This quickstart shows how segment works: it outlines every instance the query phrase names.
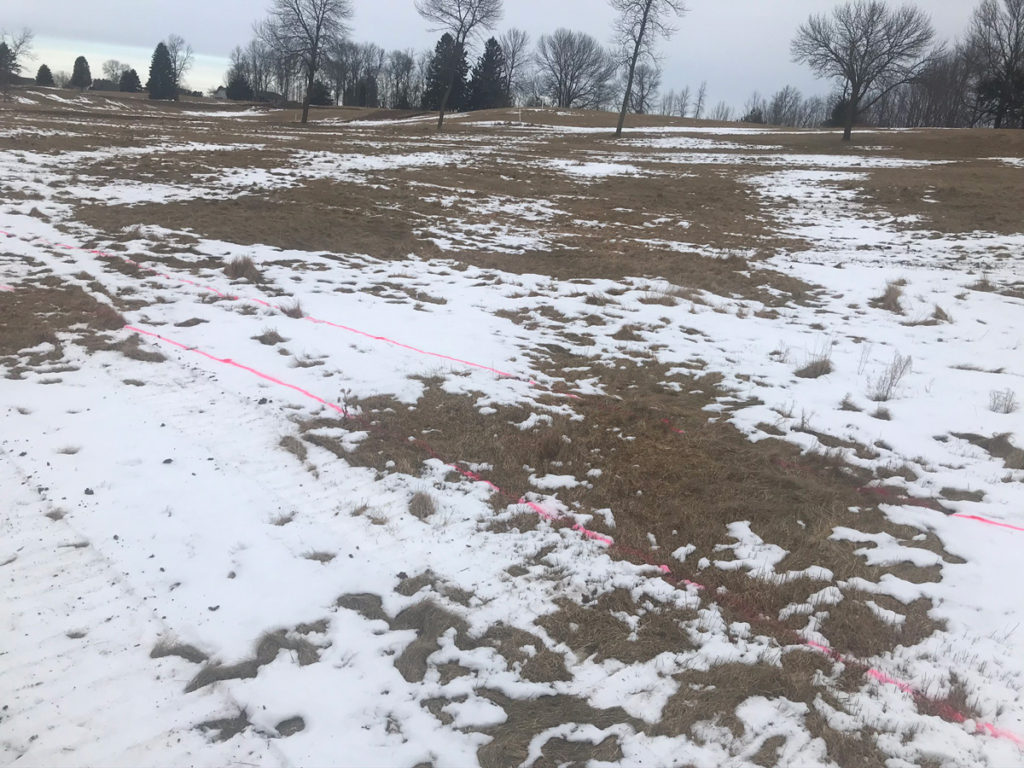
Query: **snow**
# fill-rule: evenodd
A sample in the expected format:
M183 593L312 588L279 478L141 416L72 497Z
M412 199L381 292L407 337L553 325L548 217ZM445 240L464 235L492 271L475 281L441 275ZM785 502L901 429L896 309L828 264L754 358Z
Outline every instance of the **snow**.
M449 458L424 457L415 474L377 473L312 444L301 461L279 445L299 421L361 412L360 402L381 395L415 408L428 379L439 378L446 393L472 395L482 415L511 404L528 412L516 426L527 432L572 409L544 391L558 380L533 371L532 349L557 343L608 365L646 346L660 363L683 370L696 359L721 376L731 398L711 407L757 441L766 422L806 451L821 449L823 435L874 448L871 455L835 448L850 464L869 470L908 467L914 474L873 488L892 497L939 498L947 488L976 492L977 500L941 501L951 511L1024 527L1024 475L956 434L1024 436L1024 413L991 411L992 391L1024 392L1024 301L971 288L983 271L996 286L1015 282L1024 235L940 234L866 209L853 188L866 169L926 167L895 155L807 155L717 140L717 136L771 135L768 129L631 129L628 145L531 162L589 184L611 177L693 172L694 165L742 166L752 192L773 205L774 227L805 244L762 265L821 287L810 306L789 304L771 318L756 301L702 292L683 305L652 305L645 300L674 286L644 277L562 283L537 275L462 267L445 260L286 250L201 238L160 274L106 269L110 255L49 246L103 238L72 216L78 200L110 205L232 198L321 179L365 185L394 170L471 165L492 147L443 142L325 151L292 150L277 169L223 168L180 185L91 176L88 166L130 155L233 150L260 146L155 140L139 147L56 153L0 149L0 184L38 198L1 200L0 291L17 292L44 272L93 292L82 272L101 280L105 292L139 301L128 322L181 343L143 342L168 358L159 364L63 345L68 371L43 368L0 382L0 562L8 643L0 655L5 704L0 760L33 764L321 764L343 759L359 765L468 765L509 715L487 691L521 701L559 694L656 724L685 674L727 664L779 664L779 645L657 577L657 569L613 559L604 545L558 525L499 535L488 524L537 509L511 502L495 513L491 488L450 472ZM873 595L868 608L892 626L906 622L903 607L927 597L947 629L870 662L932 695L947 695L955 678L966 686L982 721L1024 732L1024 608L1014 582L1023 535L932 509L891 503L880 508L889 521L937 537L945 556L915 538L844 526L832 530L865 564L938 569L942 580L920 584L896 577L838 580L825 563L787 571L787 552L738 512L725 543L698 568L739 572L768 583L812 579L814 594L784 608L779 618L802 617L804 639L821 642L821 616L854 589ZM734 709L743 735L709 720L687 737L652 736L627 724L561 723L532 733L524 766L537 763L551 738L595 745L614 736L624 753L619 765L747 765L775 738L777 765L829 765L824 744L807 730L807 705L753 694ZM1011 740L975 736L972 726L921 716L906 693L876 680L848 697L856 716L834 709L827 717L836 729L875 730L893 765L935 761L990 766L1018 764L1022 754ZM542 625L563 601L618 589L658 605L701 609L678 629L688 642L640 663L603 658L555 641ZM416 226L442 248L514 254L547 248L565 213L558 201L527 187L469 199L421 187L446 213ZM568 661L567 680L526 681L517 662L476 641L500 626L530 634L532 655L546 651ZM563 499L597 478L530 469L530 487L505 490L551 514L587 524ZM427 602L462 624L440 628L421 675L400 673L395 664L422 635L399 619ZM204 666L175 656L149 658L153 648L189 644L222 667L258 659L258 673L183 692ZM158 247L183 233L139 225L122 246L141 265L160 264ZM231 282L204 262L251 256L273 290ZM870 394L898 353L913 362L879 419ZM251 725L223 743L209 739L196 724L234 717L244 710ZM315 429L351 453L370 436L358 423ZM873 307L870 302L893 280L903 280L904 316ZM635 242L713 257L726 255L701 244L638 237ZM826 354L834 371L815 380L794 377L794 368ZM438 512L422 521L407 511L417 492L435 497ZM362 615L339 597L376 595L381 615ZM261 303L300 299L306 318L290 319ZM280 332L287 354L252 339L268 328ZM208 303L187 279L238 298ZM256 658L267 636L288 639L271 659ZM525 133L600 133L608 130L536 126ZM432 578L411 595L398 589L408 577L429 573ZM534 311L547 304L568 318L558 327ZM297 716L306 729L280 738L278 726ZM643 342L620 342L611 335L629 324ZM535 312L530 330L507 319L518 311ZM586 302L613 289L618 295L609 309ZM673 567L693 559L690 545L671 552ZM924 326L938 304L954 321ZM587 318L603 311L608 332L596 332ZM398 121L346 125L354 134ZM439 721L426 706L437 699L450 722ZM614 508L591 513L614 529ZM442 664L458 666L460 674L443 683ZM597 383L582 381L577 392L601 395ZM566 342L569 332L594 339L588 346ZM247 117L253 111L186 116Z

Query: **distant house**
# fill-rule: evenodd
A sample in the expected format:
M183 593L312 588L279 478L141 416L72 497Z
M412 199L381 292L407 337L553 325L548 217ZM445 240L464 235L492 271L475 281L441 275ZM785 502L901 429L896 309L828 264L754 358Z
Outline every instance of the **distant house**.
M215 90L213 94L213 98L220 100L227 100L227 92L226 87L222 86Z

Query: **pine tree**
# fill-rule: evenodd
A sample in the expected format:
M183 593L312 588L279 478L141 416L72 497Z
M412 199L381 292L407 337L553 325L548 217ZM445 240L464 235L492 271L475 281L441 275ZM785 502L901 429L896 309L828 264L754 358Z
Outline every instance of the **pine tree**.
M149 93L149 98L153 100L174 100L177 95L177 84L174 77L174 70L169 51L164 43L160 42L156 47L152 56L149 77L146 87Z
M483 54L474 67L469 86L469 96L468 109L473 110L492 109L507 106L509 101L502 74L504 69L504 54L498 41L492 37L486 43Z
M329 87L322 80L315 80L309 95L309 104L315 106L329 106L333 104L333 101Z
M54 87L55 84L53 76L51 71L47 65L44 64L39 67L35 80L35 85L43 87Z
M135 69L131 68L124 71L121 75L119 81L118 88L120 92L132 93L136 93L142 90L141 82L138 74Z
M226 87L226 96L228 100L247 101L253 100L253 90L250 81L244 72L238 68L232 68L228 76L228 81Z
M11 99L10 91L17 71L17 65L13 53L8 45L2 40L0 40L0 94L5 102Z
M466 78L469 70L467 62L465 48L457 45L453 36L446 32L438 42L427 70L426 83L422 99L422 109L439 110L453 69L455 73L454 85L447 104L447 110L460 111L466 108L468 100L468 88Z
M74 88L78 88L83 91L91 86L92 80L89 64L84 56L79 56L74 63L72 76L69 85Z

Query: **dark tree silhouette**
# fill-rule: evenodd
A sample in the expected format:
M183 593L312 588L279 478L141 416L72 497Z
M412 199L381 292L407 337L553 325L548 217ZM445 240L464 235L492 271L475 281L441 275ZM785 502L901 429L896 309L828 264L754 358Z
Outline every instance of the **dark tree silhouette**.
M39 67L35 80L36 86L49 87L54 87L55 85L54 79L51 71L47 65L45 63Z
M306 124L318 73L323 63L326 51L345 36L347 29L344 22L352 16L352 8L349 0L274 0L271 10L271 19L266 29L274 44L283 56L299 63L306 82L306 87L303 102L301 122Z
M159 42L156 47L152 56L149 76L146 87L149 93L149 98L153 100L174 100L177 96L177 85L174 79L174 72L170 55L165 43Z
M118 88L119 92L134 93L140 92L142 88L141 82L137 71L133 68L127 68L121 75L119 79Z
M881 0L854 0L834 9L830 15L811 16L799 29L791 45L794 62L808 64L817 76L838 81L842 86L842 101L847 105L843 141L850 141L855 118L897 87L913 80L930 63L925 53L935 36L928 15L910 6L894 10Z
M667 38L675 31L670 22L671 18L681 16L686 10L681 0L610 0L611 7L618 13L616 24L616 35L621 55L627 69L624 95L616 130L616 136L621 136L627 111L642 112L651 111L645 103L650 94L643 94L640 100L641 109L636 109L637 103L633 99L633 90L637 66L641 58L653 58L653 42L658 36ZM644 73L645 85L650 82L650 74L654 69L649 67Z
M442 110L446 107L459 112L466 107L468 99L468 89L466 79L468 71L465 49L457 45L453 36L446 32L436 45L434 54L428 65L422 101L422 108L430 110Z
M69 85L74 88L78 88L83 91L91 86L92 80L89 64L84 56L80 56L75 60L71 78Z
M415 0L415 6L419 14L434 25L434 31L446 30L454 40L456 50L464 54L469 37L480 28L490 29L500 20L502 13L502 0ZM455 87L457 70L453 67L449 71L449 80L438 105L439 117L437 126L439 131L443 129L444 115Z
M509 104L509 94L505 87L503 73L505 65L503 51L497 40L492 37L486 42L484 51L473 70L469 86L469 110L495 109Z

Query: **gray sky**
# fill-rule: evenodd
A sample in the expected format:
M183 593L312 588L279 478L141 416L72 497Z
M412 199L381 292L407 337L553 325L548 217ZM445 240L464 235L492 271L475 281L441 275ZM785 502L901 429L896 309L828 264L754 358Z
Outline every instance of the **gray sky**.
M88 58L94 77L99 77L102 62L113 57L135 66L145 82L153 46L170 33L181 34L199 54L193 71L185 78L191 88L206 90L221 84L229 51L250 38L252 22L264 16L269 3L245 0L105 0L100 4L69 0L6 0L0 21L9 31L27 27L36 32L35 60L27 64L26 74L45 62L55 71L71 71L74 58L80 54ZM828 92L828 85L816 82L806 69L789 62L789 43L797 26L813 13L828 12L839 0L687 0L691 12L678 24L679 32L669 41L660 43L664 69L663 90L697 85L707 79L709 102L724 100L739 108L754 90L767 94L792 83L808 94ZM587 32L606 44L610 42L612 14L605 0L505 0L505 16L496 32L515 25L528 31L533 39L562 26ZM438 37L415 12L412 0L353 0L352 35L357 41L374 42L387 48L430 48ZM976 3L972 0L919 0L916 5L931 14L939 37L948 40L962 33Z

